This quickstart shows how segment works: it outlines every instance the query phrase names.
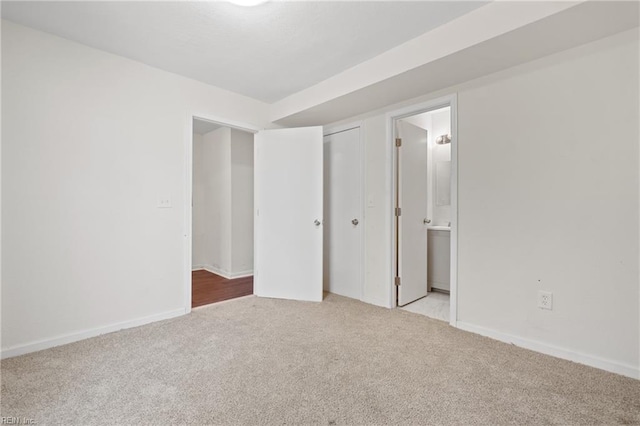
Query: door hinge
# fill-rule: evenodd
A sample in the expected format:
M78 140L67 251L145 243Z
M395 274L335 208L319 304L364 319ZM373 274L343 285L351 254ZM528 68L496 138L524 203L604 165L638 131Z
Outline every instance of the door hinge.
M397 147L401 147L402 145L402 139L400 138L396 138L395 141L395 146Z
M400 207L396 207L395 210L395 216L399 217L400 215L401 217L401 209Z
M401 278L397 276L396 276L394 280L395 287L396 286L400 286L401 284Z

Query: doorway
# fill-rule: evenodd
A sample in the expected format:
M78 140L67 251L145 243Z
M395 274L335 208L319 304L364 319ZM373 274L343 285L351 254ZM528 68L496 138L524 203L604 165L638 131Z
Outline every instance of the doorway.
M396 307L455 324L456 319L457 281L457 157L455 97L450 97L389 114L392 132L393 168L392 178L393 198L393 272L392 299Z
M253 133L211 121L194 117L192 123L191 224L191 307L197 307L221 301L253 294L253 171L254 141Z
M194 119L212 123L247 133L253 137L253 207L250 213L253 219L253 294L257 296L310 301L322 301L323 193L323 132L320 126L301 128L261 129L253 125L199 114L188 114L185 129L185 156L184 239L184 306L186 314L192 310L193 240L193 169L194 165L193 138Z

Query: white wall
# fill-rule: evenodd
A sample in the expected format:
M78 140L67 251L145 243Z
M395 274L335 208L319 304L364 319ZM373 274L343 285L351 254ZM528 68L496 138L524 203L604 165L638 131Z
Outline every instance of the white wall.
M232 246L231 273L234 277L253 273L254 220L253 213L254 191L254 138L253 134L231 128L231 186Z
M360 117L350 117L343 122L362 120L366 144L366 191L367 203L364 301L390 306L391 230L390 169L391 151L384 112L457 92L459 149L459 239L458 324L468 329L553 354L633 376L638 376L640 333L638 140L639 136L638 77L638 31L633 30L474 81ZM554 292L554 311L544 311L536 307L538 289Z
M602 358L638 372L639 359L638 182L638 127L640 111L638 107L638 45L636 32L635 42L622 41L607 48L585 48L582 53L570 52L536 70L464 90L459 103L460 172L459 205L459 321ZM554 293L554 311L539 310L535 305L538 289Z
M191 144L190 113L264 127L267 123L267 106L259 102L126 59L4 21L2 24L2 349L5 356L161 318L184 313L187 297L185 292L186 230L187 180L185 155ZM173 208L157 209L159 197L170 197Z
M229 128L221 128L204 135L203 139L205 147L203 159L205 167L211 168L210 179L206 186L207 198L207 210L209 214L207 218L208 228L208 237L205 243L207 248L206 252L213 267L227 275L231 270L231 211L231 133Z
M253 134L227 127L222 127L202 136L200 142L201 146L197 148L198 140L194 138L193 177L193 230L194 240L192 258L192 269L205 269L228 278L251 274L253 270Z
M194 244L194 251L192 255L192 268L197 269L204 268L228 277L231 272L231 222L232 218L231 209L231 128L223 127L216 130L209 132L202 136L201 141L202 145L197 154L194 139L193 166L194 183L193 188L193 228L194 242L198 235L198 244ZM199 215L202 219L195 221ZM201 156L196 159L196 154Z
M205 220L206 216L206 212L204 207L205 197L204 185L206 178L206 174L209 169L203 167L203 135L194 133L193 136L193 148L192 152L193 158L192 183L192 268L196 269L206 261L205 250L204 244L206 240L206 224Z

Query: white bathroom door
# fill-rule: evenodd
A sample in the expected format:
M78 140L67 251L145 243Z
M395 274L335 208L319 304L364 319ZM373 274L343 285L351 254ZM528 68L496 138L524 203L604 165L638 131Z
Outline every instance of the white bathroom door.
M255 196L254 292L256 296L311 301L322 301L323 293L322 281L323 231L322 227L323 213L323 141L322 126L301 128L266 130L258 132L255 136L254 192Z
M403 306L427 295L427 226L424 222L427 215L427 198L428 190L427 175L427 158L428 152L427 131L414 125L398 120L397 124L398 135L402 141L401 146L398 150L398 193L401 212L398 223L398 272L401 281L398 290L398 305Z
M357 299L362 299L362 278L361 264L363 219L362 214L362 188L360 127L350 129L324 136L324 215L325 219L324 238L324 289L329 292Z

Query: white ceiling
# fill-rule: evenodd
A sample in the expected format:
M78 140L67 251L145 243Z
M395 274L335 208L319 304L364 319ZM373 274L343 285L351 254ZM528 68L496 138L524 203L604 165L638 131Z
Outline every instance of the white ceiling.
M253 8L246 8L223 2L64 2L2 1L2 18L47 32L266 102L272 103L335 75L482 6L488 2L476 1L373 1L339 2L317 1L284 2L272 1Z
M414 102L417 96L434 93L456 85L624 31L640 26L640 1L586 1L582 2L516 1L496 1L419 37L406 44L391 50L338 75L271 105L271 121L286 127L324 125L406 102ZM435 53L431 46L441 47ZM639 37L636 31L631 37Z

